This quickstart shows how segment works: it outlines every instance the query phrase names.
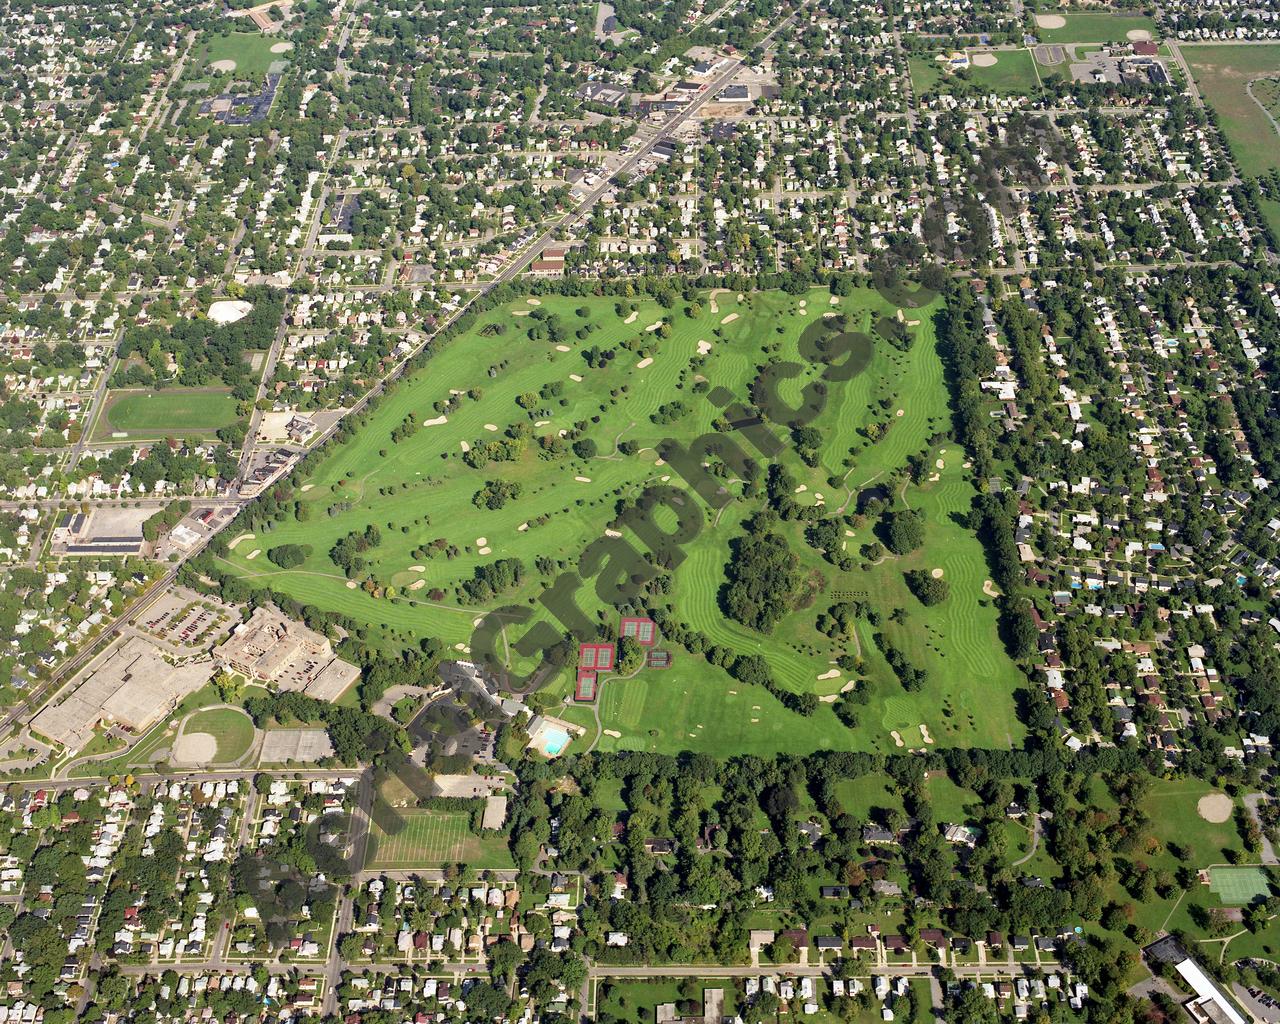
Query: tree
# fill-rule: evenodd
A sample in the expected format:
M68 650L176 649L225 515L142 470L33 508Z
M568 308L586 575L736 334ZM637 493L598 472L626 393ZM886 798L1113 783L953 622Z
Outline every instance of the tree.
M940 576L936 577L929 572L921 569L907 571L904 575L908 587L915 596L926 606L935 606L948 598L949 594L949 583Z
M893 512L887 517L886 532L886 544L890 551L899 556L904 555L920 547L924 541L924 522L921 514L913 510L902 510Z

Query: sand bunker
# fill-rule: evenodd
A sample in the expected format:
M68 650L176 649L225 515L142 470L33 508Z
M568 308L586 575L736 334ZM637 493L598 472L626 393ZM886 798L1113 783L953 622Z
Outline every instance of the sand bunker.
M250 540L255 538L255 534L251 532L246 532L236 537L229 543L228 548L233 550L237 545L246 540Z
M612 738L621 738L622 734L616 730L608 729L603 730L603 734Z
M528 530L529 526L528 522L524 522L517 527L517 532L524 532Z
M572 347L563 344L559 344L555 346L557 351L562 352L570 352Z
M944 571L941 567L931 570L931 576L936 579L940 579L944 576Z
M429 427L447 423L447 415L441 415L436 417L423 421L423 427Z
M899 733L894 729L890 734L894 742L896 747L903 747L905 745Z
M274 54L279 54L288 52L293 49L293 42L283 41L273 44L270 48L270 52Z
M1036 25L1041 28L1050 29L1060 29L1065 27L1067 23L1065 18L1059 15L1051 14L1036 14L1035 19Z
M834 306L839 304L839 296L832 295L829 300L829 305Z
M1210 793L1200 798L1197 804L1197 811L1200 817L1209 823L1223 823L1231 819L1233 808L1232 799L1224 793Z
M997 58L995 54L985 52L973 54L970 59L971 64L976 67L991 67L997 65Z
M489 555L491 552L491 547L485 546L478 549L478 554L483 555Z
M182 734L174 744L172 757L175 763L186 765L206 764L213 761L217 752L217 739L211 734L200 732Z
M638 369L642 369L647 367L653 363L653 359L650 357L646 357L640 361L636 364Z
M934 741L929 732L927 725L921 724L919 728L923 741L927 744L932 744Z
M426 584L425 580L420 579L413 582L408 588L411 591L416 591L424 587Z
M739 314L735 312L736 313L730 313L721 320L721 325L727 325L739 319Z
M536 298L531 297L526 300L528 305L533 306L539 306L542 304L540 300Z
M1144 29L1135 29L1127 31L1126 35L1127 39L1131 41L1151 41L1153 37L1151 31Z
M895 411L895 416L900 418L905 415L905 409L899 409Z
M591 478L584 476L576 476L575 479L576 482L585 483L591 483Z
M618 538L622 537L621 532L611 529L607 529L603 532L605 536L611 538Z
M353 580L348 580L345 585L346 585L347 589L351 589L353 590L358 588L358 583Z
M935 463L936 469L941 470L945 468L945 463L943 459L938 459Z
M409 567L407 571L416 573L420 573L425 571L426 566L421 564L417 564Z
M540 427L548 425L550 421L546 420L539 420L534 423L535 427Z
M247 560L253 560L261 553L261 549L256 548L246 556Z
M531 311L526 309L524 310L512 310L512 315L518 317L526 317L530 315Z
M700 340L697 344L697 351L699 355L707 355L712 349L712 344L704 340Z
M211 62L210 66L215 72L222 73L227 73L234 72L237 66L235 60L224 59Z
M499 430L499 427L495 424L489 423L484 424L484 429L489 430L487 431L495 432Z
M833 668L817 676L818 681L823 681L837 678L841 675L841 671L837 668Z
M300 493L305 493L312 489L315 485L313 483L309 483L304 485L300 489Z
M638 318L638 311L632 311L629 315L623 322L628 325L635 322Z
M487 546L488 542L486 537L477 537L475 543L478 547L482 547Z
M569 379L574 382L581 382L583 379L581 375L575 374L570 374Z
M720 311L717 301L717 296L728 293L728 289L712 289L709 295L709 309L712 314L718 314Z
M794 493L798 493L797 494L806 492L808 489L806 484L800 484L795 488Z
M988 579L983 582L982 590L985 595L989 597L995 598L999 596L999 592L994 583L991 579Z
M657 330L661 325L661 321L652 323L645 328L646 332L653 332Z
M459 442L461 450L464 454L470 451L470 446L468 442L464 441Z

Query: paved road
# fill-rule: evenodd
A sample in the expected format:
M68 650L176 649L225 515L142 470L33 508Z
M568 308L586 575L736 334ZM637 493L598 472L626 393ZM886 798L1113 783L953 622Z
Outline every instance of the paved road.
M422 342L382 378L342 416L316 437L310 446L312 450L328 441L348 416L357 415L371 402L402 376L409 363L434 337L454 324L477 298L516 279L556 239L557 235L582 219L613 187L612 178L629 173L648 157L658 142L690 118L731 81L743 65L743 59L731 60L726 68L698 97L655 127L628 158L556 224L531 241L491 282L481 287L438 324L432 334L423 336ZM167 571L161 580L79 652L59 668L50 681L0 719L0 734L19 722L25 724L80 669L89 663L122 626L150 606L172 585L182 565L205 548L216 532L206 537ZM795 14L788 14L773 27L761 41L760 48L769 49L777 37L794 20ZM246 438L245 449L252 447L252 438ZM278 351L279 331L272 351Z

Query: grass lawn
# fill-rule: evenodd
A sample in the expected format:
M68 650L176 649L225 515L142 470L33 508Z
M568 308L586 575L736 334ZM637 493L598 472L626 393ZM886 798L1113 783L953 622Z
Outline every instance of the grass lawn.
M1145 31L1151 34L1150 38L1156 38L1159 34L1154 21L1148 17L1100 13L1064 14L1065 26L1058 28L1037 27L1034 32L1038 40L1044 43L1093 43L1126 42L1129 31Z
M305 518L279 521L227 553L222 564L247 580L363 622L366 641L394 651L431 635L466 653L479 615L508 606L528 605L535 617L498 639L505 650L550 616L535 602L603 531L619 503L654 485L685 486L670 466L660 465L655 446L668 436L682 446L712 432L719 409L705 397L699 379L745 397L761 363L772 357L799 360L799 335L827 312L845 313L851 329L869 330L873 317L896 313L869 290L830 303L830 293L817 289L799 297L773 292L717 297L718 309L665 310L647 298L620 315L613 299L543 296L539 305L569 328L561 343L525 339L532 305L520 301L487 313L381 404L358 434L314 466L298 494ZM767 655L778 686L826 699L809 718L786 710L763 688L740 684L699 657L676 649L672 668L604 682L601 700L603 749L700 750L716 755L824 749L892 750L896 729L904 746L925 746L923 725L935 744L1008 747L1022 739L1011 697L1021 677L998 643L995 606L982 590L988 571L980 542L959 522L975 492L960 449L941 440L950 425L948 395L928 310L906 353L882 343L865 351L866 368L831 388L815 425L824 444L812 469L786 448L777 458L799 485L795 500L852 516L859 496L919 457L927 473L889 497L924 513L925 545L910 555L840 572L807 545L799 521L779 526L813 592L767 636L727 619L717 598L731 548L758 499L703 510L701 528L681 550L670 598L676 615L716 643ZM907 694L877 649L869 623L840 644L816 630L816 620L833 601L861 599L883 612L882 632L929 675L920 691ZM597 450L540 458L536 439L517 459L473 468L462 455L523 425L547 440L580 427ZM498 558L519 558L525 572L521 584L480 605L460 600L459 584ZM349 582L328 554L339 540L372 524L382 535L358 580ZM902 573L913 568L941 569L952 586L949 600L927 609L907 591ZM600 576L573 595L587 621L614 621ZM868 690L860 727L851 731L829 706L849 684ZM478 509L472 497L492 479L521 485L521 495L498 510ZM287 543L307 544L311 552L300 566L286 571L251 553ZM844 648L864 659L863 682L831 667ZM808 367L778 389L793 406L815 369ZM868 523L845 529L849 555L875 538ZM589 346L615 351L615 359L593 369L582 356ZM660 423L659 407L678 400L686 407L672 422ZM568 672L553 680L548 692L568 693ZM668 337L645 329L669 317ZM863 432L874 423L886 433L874 443ZM627 543L644 551L644 539L628 534ZM539 392L552 382L564 386L560 394ZM901 624L888 619L899 606L906 614ZM531 669L534 661L516 659L516 671ZM628 455L617 446L625 440L639 448ZM538 570L539 556L557 560Z
M980 91L1023 95L1036 93L1040 85L1031 51L1026 49L995 52L996 64L984 68L973 64L967 69L954 73L948 73L943 64L931 55L909 57L909 67L914 91L920 96L936 88L943 92L952 92L959 83L968 82ZM969 50L971 57L978 51Z
M1280 75L1280 43L1263 45L1183 45L1181 49L1204 98L1219 114L1224 132L1243 174L1251 176L1260 175L1280 166L1280 136L1264 108L1249 93L1248 84L1263 77ZM1265 85L1257 97L1265 104L1271 96ZM1280 112L1273 109L1271 115L1280 119Z
M1186 862L1197 869L1223 863L1231 856L1240 854L1247 860L1252 858L1243 855L1242 840L1234 818L1222 823L1208 822L1198 814L1197 805L1200 797L1219 791L1214 787L1198 780L1181 779L1155 782L1142 807L1150 818L1153 834L1164 843L1174 845L1187 853Z
M446 864L464 862L472 869L509 868L514 866L505 837L478 837L469 830L470 814L465 811L418 810L399 812L404 820L404 829L390 837L374 823L371 829L366 864L371 869L408 869L438 867Z
M203 59L196 64L196 68L227 60L234 61L236 66L234 73L238 79L259 80L264 78L271 64L276 61L288 59L289 53L271 53L271 47L280 42L280 38L253 31L238 31L227 34L211 34L205 43Z
M1021 49L1013 51L1001 51L995 54L997 61L994 66L982 67L972 64L968 71L969 78L982 89L997 93L1025 95L1036 92L1039 86L1034 60L1030 50Z
M245 755L252 744L254 736L254 727L248 716L239 710L228 708L214 708L194 714L183 727L184 733L206 733L213 736L217 743L216 760L220 763L234 762Z
M1260 198L1258 202L1259 210L1275 238L1280 240L1280 200Z
M226 389L175 388L155 391L145 390L122 390L109 392L95 435L98 441L117 439L144 440L187 435L207 435L236 422L236 402Z

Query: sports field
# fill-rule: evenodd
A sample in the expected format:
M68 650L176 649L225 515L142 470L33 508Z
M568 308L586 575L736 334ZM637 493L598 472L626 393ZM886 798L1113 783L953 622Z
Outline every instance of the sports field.
M1266 80L1280 75L1280 43L1260 45L1181 45L1181 51L1193 74L1203 97L1218 113L1224 133L1243 174L1250 176L1262 175L1280 166L1280 131L1276 126L1280 116L1280 109L1275 104L1275 89Z
M217 743L216 762L221 763L234 762L246 754L254 739L254 727L247 715L233 708L214 708L197 713L187 720L183 728L184 734L201 733L211 735Z
M1146 38L1158 38L1158 30L1153 20L1148 17L1101 13L1062 14L1065 25L1058 27L1049 27L1038 25L1034 32L1038 40L1045 43L1122 43L1131 40L1130 33L1147 33Z
M713 431L720 410L705 394L714 385L747 397L758 366L773 358L799 361L799 335L826 314L845 314L848 329L869 331L872 317L897 313L868 290L836 301L816 288L802 297L763 292L666 310L647 298L619 309L614 299L546 297L489 312L382 403L360 431L299 481L304 519L284 518L256 540L227 552L222 563L243 577L367 623L366 640L394 649L432 635L465 653L484 611L533 603L613 520L618 504L652 485L687 486L654 450L667 437L684 445ZM853 518L860 495L896 478L911 457L923 468L918 483L899 483L883 497L924 513L925 546L902 558L886 556L862 569L859 548L875 541L874 522L842 526L853 569L840 572L806 543L800 521L781 526L815 593L766 637L725 617L718 598L731 546L760 499L739 500L703 513L696 534L682 548L669 601L680 620L740 653L763 652L780 687L824 700L809 718L786 710L762 687L740 684L699 656L677 650L671 670L646 670L630 682L605 682L603 702L603 745L723 753L966 745L1010 746L1022 738L1011 698L1020 676L999 643L982 547L960 520L975 493L960 449L942 440L950 424L948 399L929 311L918 311L917 340L906 354L882 342L862 351L853 379L833 385L815 425L823 439L813 468L787 447L776 457L798 484L794 500ZM815 625L832 601L869 600L885 617L878 629L929 675L921 690L907 694L884 659L865 620L849 644L864 660L865 684L832 667L837 648ZM460 584L499 558L519 558L525 573L520 584L480 601L460 601ZM329 555L339 540L376 524L380 543L360 554L366 565L349 581ZM902 574L909 569L941 570L952 588L949 600L928 609L907 591ZM515 459L475 466L463 455L531 427L534 439ZM831 709L843 687L869 688L858 729L850 730ZM309 545L306 561L286 571L251 553L286 543ZM559 340L526 337L536 309L559 317ZM490 509L482 490L495 481L521 486L518 497ZM596 581L589 581L574 597L588 618L604 611ZM803 375L779 388L785 401L797 406ZM529 631L537 617L500 639L509 646ZM569 448L580 429L595 450ZM740 495L742 481L725 472L729 494Z
M203 59L197 62L196 69L210 67L214 70L222 70L222 67L212 67L219 62L230 61L234 63L234 73L238 78L254 81L264 78L273 62L289 58L289 53L271 53L271 47L281 42L281 38L266 35L262 33L237 31L226 34L210 34L204 44Z
M984 67L974 63L969 70L972 81L980 87L998 93L1023 95L1036 91L1039 87L1034 61L1031 52L1025 48L1011 51L1001 51L995 54L996 64Z
M120 390L109 393L95 432L95 440L150 440L173 436L211 434L236 422L236 402L226 389L176 388L155 391L138 389Z
M1210 888L1226 906L1244 906L1269 896L1271 891L1270 877L1264 868L1255 866L1216 866L1209 869Z
M400 812L405 828L391 835L384 833L376 823L372 826L366 864L369 869L409 869L438 867L445 864L464 862L473 869L506 868L514 866L505 837L477 836L469 830L469 813L462 811L417 810Z

